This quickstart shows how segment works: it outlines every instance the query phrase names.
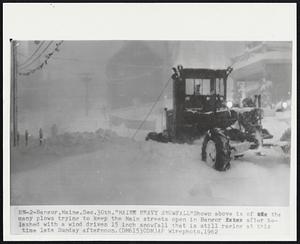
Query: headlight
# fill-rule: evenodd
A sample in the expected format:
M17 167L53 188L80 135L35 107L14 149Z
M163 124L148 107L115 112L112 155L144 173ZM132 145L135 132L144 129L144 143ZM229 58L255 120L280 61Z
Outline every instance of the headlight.
M285 102L282 103L282 108L285 109L287 108L288 104Z
M231 101L227 101L226 105L229 109L232 108L233 104Z

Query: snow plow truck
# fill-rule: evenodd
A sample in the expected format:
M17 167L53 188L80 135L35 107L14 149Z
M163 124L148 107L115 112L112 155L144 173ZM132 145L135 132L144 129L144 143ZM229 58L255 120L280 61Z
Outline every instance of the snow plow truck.
M167 143L189 143L193 144L197 140L202 142L201 150L202 160L211 167L219 171L224 171L230 168L230 161L235 158L243 156L243 153L248 150L255 149L262 145L263 140L274 137L266 130L262 126L263 111L261 107L261 95L255 95L251 103L247 102L247 106L234 105L232 101L227 101L227 79L233 69L229 67L226 69L204 69L184 68L180 64L177 68L173 68L173 73L171 77L173 81L173 109L165 109L166 129L159 133L155 132L151 132L146 136L146 140L152 140Z

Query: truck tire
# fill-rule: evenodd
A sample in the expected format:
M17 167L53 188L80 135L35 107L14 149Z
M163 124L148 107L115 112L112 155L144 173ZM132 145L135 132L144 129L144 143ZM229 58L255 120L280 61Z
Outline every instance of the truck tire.
M204 139L202 149L202 160L209 166L219 171L225 171L230 168L230 148L229 144L228 139L218 133L210 133L212 134L207 134Z

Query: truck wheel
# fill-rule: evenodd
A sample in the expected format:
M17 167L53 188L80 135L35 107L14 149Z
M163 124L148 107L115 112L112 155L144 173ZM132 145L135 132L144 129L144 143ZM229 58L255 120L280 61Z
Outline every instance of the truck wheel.
M218 134L215 134L210 136L208 135L206 136L203 142L202 151L202 160L206 162L207 165L219 171L224 171L230 168L230 148L227 139L222 136Z

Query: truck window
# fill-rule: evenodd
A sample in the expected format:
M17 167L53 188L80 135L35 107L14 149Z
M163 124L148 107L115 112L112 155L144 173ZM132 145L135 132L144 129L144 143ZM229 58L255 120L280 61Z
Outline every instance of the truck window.
M186 79L186 95L210 95L210 80L208 79Z
M186 95L193 95L194 93L194 79L186 79Z
M224 82L223 78L217 78L216 81L216 94L218 94L224 96Z

